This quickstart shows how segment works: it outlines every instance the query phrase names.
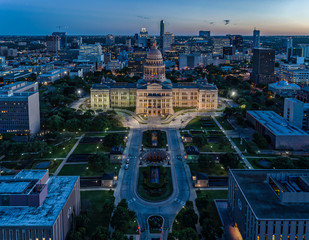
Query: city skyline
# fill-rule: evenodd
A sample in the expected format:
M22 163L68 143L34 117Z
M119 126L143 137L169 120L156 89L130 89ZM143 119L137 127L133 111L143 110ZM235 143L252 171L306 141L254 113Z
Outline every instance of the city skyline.
M213 35L239 34L246 35L251 35L254 28L261 30L261 35L308 35L309 27L306 23L309 19L306 10L309 6L309 2L302 0L289 1L285 0L275 0L271 2L264 0L257 2L249 2L242 0L233 1L223 0L217 2L203 1L197 1L194 5L184 1L174 1L164 2L160 0L155 3L140 1L129 2L121 0L110 2L95 0L91 3L78 0L73 2L69 1L64 2L57 0L50 2L46 1L30 0L26 2L21 2L17 0L0 0L1 7L0 12L1 19L0 28L0 35L44 35L57 30L56 26L67 26L61 29L69 34L94 35L102 35L106 34L125 35L139 32L141 27L146 27L150 35L159 35L160 27L160 20L164 19L166 31L172 32L176 35L197 35L199 30L210 30Z

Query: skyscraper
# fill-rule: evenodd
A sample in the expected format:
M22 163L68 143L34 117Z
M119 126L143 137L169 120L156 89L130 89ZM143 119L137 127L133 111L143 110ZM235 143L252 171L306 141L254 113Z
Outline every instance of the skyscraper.
M287 39L286 52L286 59L289 61L291 57L292 55L293 57L293 39L292 37L288 37Z
M142 28L138 37L138 45L142 47L147 47L147 44L148 32L146 28Z
M259 48L260 46L260 30L258 30L254 29L253 34L253 48Z
M65 32L54 32L53 31L52 36L56 36L60 37L60 48L62 49L66 48L67 44L67 33Z
M164 53L165 50L171 50L171 45L173 44L174 40L174 34L172 33L166 32L165 34L164 32L163 39L163 43L162 47Z
M273 49L259 48L254 48L253 51L252 65L253 67L252 72L250 76L251 81L255 83L256 84L267 84L273 82L275 79L274 71L275 65L275 50Z
M57 54L60 49L60 40L61 38L59 36L55 35L53 36L47 36L46 39L47 52L51 53L55 53Z
M165 24L164 20L161 20L160 23L160 47L163 48L163 37L165 30Z

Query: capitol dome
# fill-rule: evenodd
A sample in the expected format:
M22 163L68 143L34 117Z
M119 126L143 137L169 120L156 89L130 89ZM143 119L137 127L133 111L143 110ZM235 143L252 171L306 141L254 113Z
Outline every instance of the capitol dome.
M160 51L161 50L159 50L156 48L152 48L148 51L147 55L147 59L152 60L162 60L162 55Z
M148 82L161 82L165 81L165 66L163 62L163 58L161 52L157 49L155 45L147 52L147 54L146 61L145 61L143 74L144 72L144 79Z

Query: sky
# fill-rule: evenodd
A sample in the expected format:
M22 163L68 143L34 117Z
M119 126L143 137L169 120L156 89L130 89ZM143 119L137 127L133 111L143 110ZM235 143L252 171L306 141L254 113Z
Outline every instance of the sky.
M165 31L171 32L177 35L198 35L198 30L210 30L212 35L240 34L245 35L251 35L254 28L259 29L262 35L309 35L309 0L158 0L152 1L144 0L21 0L0 0L0 35L46 35L59 30L56 26L64 26L60 30L65 31L70 35L103 35L107 34L124 35L132 35L140 31L141 27L146 27L150 35L158 35L161 18L165 20Z

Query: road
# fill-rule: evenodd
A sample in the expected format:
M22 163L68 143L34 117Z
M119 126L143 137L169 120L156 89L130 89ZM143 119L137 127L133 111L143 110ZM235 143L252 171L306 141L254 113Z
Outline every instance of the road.
M167 131L167 137L169 148L169 152L171 156L171 168L174 190L172 195L168 199L161 202L152 203L145 201L138 196L136 192L139 167L139 160L137 157L140 150L142 139L142 129L133 129L130 131L129 138L125 154L133 156L130 159L129 169L127 170L121 169L119 176L119 181L120 183L117 187L115 194L116 202L118 202L124 197L127 201L130 209L136 212L137 217L140 228L146 230L140 233L140 240L149 240L153 237L158 237L161 239L167 239L168 234L172 227L173 222L176 215L182 208L190 196L190 187L187 175L182 161L176 160L176 156L181 152L180 143L177 132L177 129L161 129ZM149 234L147 220L151 215L161 215L164 219L163 233L158 236L157 234Z

